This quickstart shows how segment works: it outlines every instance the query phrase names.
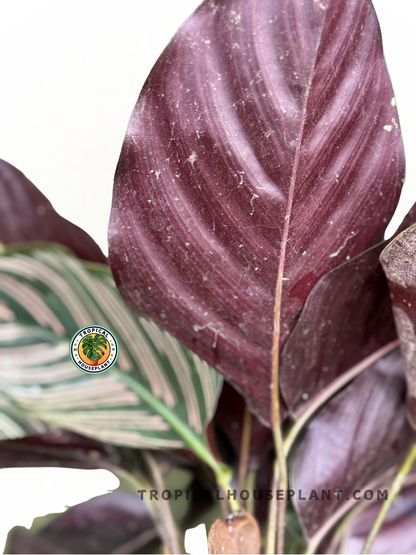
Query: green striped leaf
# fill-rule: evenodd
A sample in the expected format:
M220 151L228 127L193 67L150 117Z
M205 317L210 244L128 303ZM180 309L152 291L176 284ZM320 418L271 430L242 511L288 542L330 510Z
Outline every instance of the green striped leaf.
M113 444L141 448L192 448L203 460L215 468L216 463L209 452L204 435L204 428L213 415L222 383L222 376L155 324L133 314L120 297L109 270L105 266L84 263L63 248L49 245L42 247L32 245L24 248L6 250L0 259L0 439L9 439L46 431L51 427L60 427ZM93 324L105 326L116 335L119 345L119 356L115 366L103 374L85 374L75 367L69 357L69 342L78 329Z

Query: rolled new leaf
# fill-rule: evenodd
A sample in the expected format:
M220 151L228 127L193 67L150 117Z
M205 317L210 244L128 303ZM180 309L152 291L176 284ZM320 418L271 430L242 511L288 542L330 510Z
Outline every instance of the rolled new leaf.
M210 363L241 391L253 411L269 426L273 343L283 348L311 291L323 275L381 241L398 200L404 173L404 157L395 99L383 56L380 32L371 0L206 0L178 31L154 67L140 95L129 124L116 175L109 233L110 263L119 291L132 309L151 318ZM291 373L291 386L296 387L297 374Z
M401 348L406 364L407 397L408 409L408 419L413 428L416 429L416 224L403 232L386 247L381 254L380 260L388 280L396 325L401 344Z
M60 243L69 248L82 259L106 264L107 260L100 248L86 232L61 216L56 212L49 201L33 183L19 170L4 160L0 160L0 242L7 245L11 244L38 241Z
M0 258L0 348L2 363L0 367L0 439L16 438L39 433L53 427L58 427L106 442L129 447L166 449L201 446L202 455L209 453L204 437L204 429L214 412L222 382L220 375L156 325L134 315L127 309L114 284L109 270L101 265L84 265L74 255L58 247L8 249ZM119 343L119 355L116 365L106 373L97 375L83 374L72 364L68 353L70 341L79 328L96 323L113 331Z

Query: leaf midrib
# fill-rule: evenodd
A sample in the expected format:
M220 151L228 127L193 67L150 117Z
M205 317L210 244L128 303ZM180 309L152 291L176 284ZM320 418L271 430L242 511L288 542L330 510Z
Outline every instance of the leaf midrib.
M272 359L271 394L271 416L272 430L276 430L276 426L280 426L279 379L279 357L280 327L283 275L285 267L286 249L289 231L297 174L306 119L307 107L319 49L326 20L327 10L325 10L325 15L317 43L315 52L315 56L308 81L302 110L302 114L291 177L291 181L289 189L287 207L286 211L280 251L277 281L276 285L273 327Z

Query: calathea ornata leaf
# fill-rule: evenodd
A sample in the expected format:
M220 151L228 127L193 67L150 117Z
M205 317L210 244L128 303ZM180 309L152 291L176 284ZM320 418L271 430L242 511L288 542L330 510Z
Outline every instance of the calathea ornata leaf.
M150 317L223 373L244 395L253 412L270 425L270 390L273 344L283 347L312 288L324 274L381 241L399 196L404 172L404 157L394 96L383 56L380 32L371 0L206 0L179 30L161 56L145 84L131 118L117 169L109 234L110 262L118 288L131 308Z
M84 231L58 214L54 209L49 201L33 183L19 170L4 160L0 160L0 243L6 244L23 243L30 241L43 241L60 243L71 249L82 259L106 264L106 258L99 247L91 237Z
M364 493L371 483L404 459L411 442L415 440L415 436L406 419L405 410L404 359L397 349L376 363L324 406L312 421L298 450L294 464L291 488L297 492L295 501L306 536L311 544L316 548L324 536L357 501L353 497L354 490L360 490L354 497L364 499ZM373 488L373 495L377 496L377 488ZM303 499L298 495L300 490ZM337 495L336 490L341 490Z
M380 259L388 280L396 325L401 343L401 349L406 362L406 370L408 405L408 416L410 424L416 429L416 224L403 232L386 247L382 253Z
M204 428L214 412L222 380L221 376L156 325L134 315L128 310L116 289L109 270L104 266L94 264L84 265L73 255L61 248L28 248L8 251L0 258L0 306L3 319L0 326L0 351L2 363L0 369L0 433L3 438L19 437L41 431L50 426L59 427L118 445L147 448L181 448L190 442L203 447L201 457L210 452L205 447ZM106 373L97 375L84 374L75 368L68 355L69 342L79 328L94 323L109 328L118 340L120 352L116 365Z

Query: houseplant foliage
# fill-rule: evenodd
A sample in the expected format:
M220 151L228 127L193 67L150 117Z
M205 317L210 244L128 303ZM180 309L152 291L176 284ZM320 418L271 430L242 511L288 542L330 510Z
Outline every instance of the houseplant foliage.
M0 174L9 178L0 182L6 204L18 197L24 207L23 217L32 222L31 239L38 237L40 241L22 243L18 223L23 214L9 215L10 224L1 230L2 249L0 277L0 332L1 356L0 377L0 439L0 466L64 466L86 468L104 468L112 471L122 480L124 489L136 491L141 488L162 487L166 477L155 471L157 464L147 449L181 449L188 447L213 470L218 480L227 483L229 470L212 456L204 431L212 417L222 382L222 377L205 363L152 323L139 318L130 312L118 294L107 265L83 261L61 245L44 242L45 234L50 227L67 228L68 234L59 236L64 244L72 246L74 232L86 239L83 252L94 261L100 251L87 234L64 220L50 207L48 212L39 211L37 201L40 193L24 175L6 162L0 160ZM96 320L106 324L117 334L120 350L117 364L110 373L92 376L77 371L68 355L69 342L78 329ZM174 526L169 510L165 507L159 516L153 512L159 537L174 551L179 551L177 540L172 538ZM119 511L120 499L113 498L101 502L103 519L124 520L123 511ZM139 500L134 505L138 518L146 520L153 509ZM55 539L49 545L46 531L46 545L42 533L31 549L55 549ZM30 545L30 538L13 535L11 549L21 549L13 545ZM81 536L75 543L64 541L63 549L72 549L82 538L81 530L75 527L71 534ZM130 534L119 535L120 547L132 539ZM154 534L144 543L143 548L156 539ZM73 520L64 518L62 525L68 527ZM74 433L55 432L56 428L64 428ZM82 434L99 441L85 440L76 434ZM72 515L84 514L82 505ZM28 441L32 435L40 435L35 441ZM94 544L100 553L103 544Z
M3 161L0 165L0 185L6 208L0 238L5 245L0 260L0 334L2 353L0 408L0 466L48 464L108 468L120 476L127 491L166 486L180 467L191 489L203 483L228 489L233 466L233 489L272 489L273 500L258 499L245 506L258 520L230 505L234 519L215 523L209 541L211 553L242 552L260 543L266 553L360 550L394 551L411 552L416 542L411 522L416 510L415 476L411 471L415 457L415 406L416 208L412 207L391 243L382 237L397 204L404 177L404 156L395 98L384 60L379 28L371 0L206 0L178 31L153 68L132 114L116 174L109 234L109 262L114 280L100 250L82 230L63 220L24 175ZM102 524L137 519L136 538L124 527L111 550L138 552L157 538L172 553L180 550L181 531L193 523L192 513L210 525L219 514L219 503L193 503L180 519L173 504L142 504L125 491L94 501L103 516L93 524L100 535ZM78 328L93 321L110 327L121 343L118 366L102 376L84 376L72 366L64 347ZM9 540L10 553L35 550L55 551L60 533L65 551L80 549L66 539L81 533L74 523L91 509L83 503L31 535L15 530ZM390 500L354 498L354 491L389 490ZM83 537L92 553L104 547ZM385 516L390 503L402 488L403 496ZM215 412L223 374L227 382ZM321 490L333 492L330 498L321 497ZM151 534L143 536L152 519Z
M236 1L205 2L185 23L159 59L143 89L131 119L116 174L113 207L109 231L110 262L118 287L129 304L150 316L207 359L244 393L252 410L268 424L272 421L269 390L273 364L272 347L284 347L309 294L322 276L381 241L398 199L404 175L404 156L393 92L383 57L376 16L370 2L248 2ZM286 403L291 404L291 395L282 390Z
M378 259L384 232L394 210L404 177L404 158L394 94L383 58L380 31L370 1L249 2L206 0L179 30L155 65L139 97L129 125L116 174L113 207L109 230L110 264L122 295L131 308L153 319L216 367L242 393L251 411L273 429L279 464L279 484L285 490L287 481L280 421L288 411L294 420L322 403L327 391L335 392L355 375L397 347L388 290ZM278 519L280 531L284 522L284 501ZM284 403L279 402L278 381Z

